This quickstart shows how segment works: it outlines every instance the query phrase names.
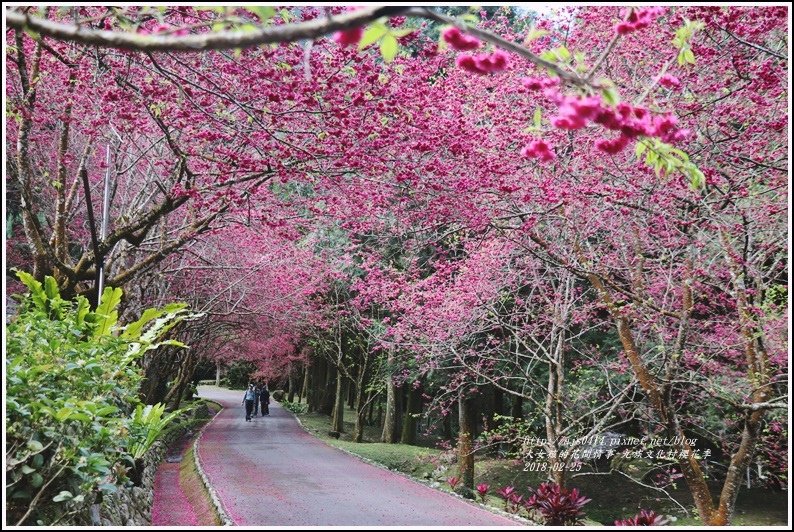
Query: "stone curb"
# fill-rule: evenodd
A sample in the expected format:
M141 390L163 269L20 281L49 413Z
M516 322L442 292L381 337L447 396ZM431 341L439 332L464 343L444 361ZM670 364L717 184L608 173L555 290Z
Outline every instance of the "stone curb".
M213 423L215 419L223 410L222 404L220 409L211 420L202 427L193 444L193 453L195 466L215 508L215 510L223 526L234 526L235 524L225 509L216 492L212 486L201 464L199 457L199 442L206 427ZM216 404L221 404L216 402Z
M335 446L318 437L314 434L303 424L298 415L286 408L282 407L282 409L291 414L296 420L301 428L308 434L324 444L337 450L341 451L362 461L368 464L401 476L406 479L412 481L454 497L458 498L467 503L478 506L483 509L490 512L515 521L518 525L531 526L543 526L528 520L522 517L511 514L495 507L483 504L479 502L468 499L456 493L443 490L433 487L429 481L417 478L402 472L393 470L375 461L343 448Z

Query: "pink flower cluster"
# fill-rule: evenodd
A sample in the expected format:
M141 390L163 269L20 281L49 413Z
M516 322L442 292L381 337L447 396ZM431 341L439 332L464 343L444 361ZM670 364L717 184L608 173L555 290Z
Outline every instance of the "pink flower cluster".
M525 77L521 79L521 83L529 90L533 90L550 89L559 85L560 81L559 78L549 78L529 77Z
M442 32L442 36L445 42L447 42L453 49L461 51L468 51L477 49L480 45L480 41L473 37L467 35L461 32L459 28L453 26L446 29Z
M498 72L506 69L509 65L509 60L507 52L497 50L490 54L466 55L459 55L456 60L457 66L469 72L480 74L486 74Z
M659 84L667 88L672 89L680 87L681 83L679 79L671 74L665 74L659 78Z
M616 34L625 35L640 29L648 27L654 20L665 12L665 8L659 7L651 7L643 9L639 9L630 8L626 17L622 22L618 23L615 27Z
M616 154L623 150L634 137L641 136L656 137L665 142L672 143L684 140L690 135L691 131L687 129L681 129L677 128L678 120L674 115L652 116L646 109L639 107L634 108L628 104L620 103L616 110L608 109L599 114L595 121L612 130L620 131L620 136L614 139L599 139L595 144L597 148L609 154Z
M521 155L528 157L541 159L542 162L547 162L556 159L556 154L552 151L550 146L546 141L539 139L534 139L521 149Z
M361 27L354 28L334 33L333 40L342 46L353 46L357 45L363 36L364 28Z
M622 102L614 107L604 104L599 96L564 96L556 86L560 81L556 78L522 78L522 84L530 90L544 90L544 95L550 98L558 107L558 114L551 118L551 123L559 129L574 130L586 127L590 121L600 124L606 128L620 133L619 137L612 139L599 139L595 144L596 148L608 154L616 154L623 150L633 138L640 136L655 137L669 143L685 140L691 132L686 129L678 129L675 115L653 116L647 109ZM544 141L534 140L522 149L522 155L538 158L545 162L552 160L556 157Z
M601 98L595 96L583 97L575 96L577 97L566 96L559 102L558 115L551 119L551 123L557 128L571 130L580 129L586 126L588 120L594 119L601 109Z

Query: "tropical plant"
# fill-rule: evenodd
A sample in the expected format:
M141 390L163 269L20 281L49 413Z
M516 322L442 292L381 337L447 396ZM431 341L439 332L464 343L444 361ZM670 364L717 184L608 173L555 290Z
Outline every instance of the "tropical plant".
M529 511L538 513L543 519L545 524L551 526L577 525L582 524L584 516L583 506L592 500L579 494L578 488L574 488L569 490L553 483L547 482L541 484L525 502L525 506Z
M662 526L667 524L667 520L662 516L657 514L652 510L641 510L638 514L632 517L615 521L615 526Z
M172 304L161 309L147 309L140 319L124 327L118 324L118 307L122 294L120 289L106 288L96 310L90 310L88 300L81 296L72 301L61 298L54 278L46 277L43 284L24 271L16 274L29 291L22 299L19 312L8 325L6 371L6 467L7 509L9 521L18 524L52 524L67 512L66 502L79 503L93 489L109 493L130 480L128 473L173 415L162 417L163 405L144 407L138 405L137 390L141 378L139 366L135 362L145 353L165 344L181 345L171 340L164 340L163 335L178 323L190 316L184 304Z

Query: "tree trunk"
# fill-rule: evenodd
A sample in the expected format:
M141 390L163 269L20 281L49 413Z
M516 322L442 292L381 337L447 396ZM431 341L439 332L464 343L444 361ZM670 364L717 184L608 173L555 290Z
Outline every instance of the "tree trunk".
M308 359L304 365L303 372L303 383L301 387L299 398L299 403L302 398L303 399L308 402L308 392L310 385L310 369Z
M220 360L216 360L216 370L215 385L219 387L220 386L221 374L221 364Z
M524 419L523 410L523 397L517 396L512 397L511 411L511 415L514 420L518 421Z
M444 415L442 422L442 436L444 440L450 441L453 439L452 426L452 413L447 413L449 414Z
M373 392L369 392L367 397L368 409L367 424L372 427L374 423L374 417L375 405L377 397L373 395Z
M347 389L347 400L348 408L352 410L355 408L355 402L357 394L356 386L357 388L357 382L349 381ZM358 371L355 371L356 375L358 374Z
M558 443L560 434L563 428L562 423L563 405L562 401L563 389L564 340L565 336L564 331L559 331L553 358L548 365L548 375L547 391L544 409L544 413L546 433L546 450L548 454L550 467L549 478L563 488L566 481L565 468L565 463L559 458L561 449Z
M310 368L311 374L309 386L307 388L307 392L308 412L315 412L319 411L320 399L320 385L324 383L323 362L322 358L314 360L315 362Z
M354 407L356 414L354 433L354 441L360 444L363 440L363 432L367 410L367 406L364 402L364 384L366 369L366 367L363 363L358 369L357 382L355 388L355 402Z
M336 388L337 377L342 377L338 373L333 365L326 363L326 376L322 402L320 406L320 413L330 416L332 416L336 398L334 394L329 392L331 390Z
M334 406L332 416L332 431L343 433L344 431L344 414L345 400L347 392L347 380L342 373L337 371L336 388Z
M290 403L294 402L295 394L295 382L294 369L291 367L288 376L288 386L289 390L288 395L288 399L287 399Z
M385 443L396 443L400 435L399 428L401 405L401 388L396 387L390 375L387 381L387 389L386 406L384 418L384 423L381 441Z
M412 386L408 388L407 401L403 421L401 439L401 443L415 445L417 433L417 419L416 414L421 413L421 388L415 388Z
M456 491L463 496L469 498L474 498L474 459L473 436L476 422L475 415L475 402L473 398L469 396L468 388L464 386L459 392L458 400L459 414L458 455L459 478L460 482Z

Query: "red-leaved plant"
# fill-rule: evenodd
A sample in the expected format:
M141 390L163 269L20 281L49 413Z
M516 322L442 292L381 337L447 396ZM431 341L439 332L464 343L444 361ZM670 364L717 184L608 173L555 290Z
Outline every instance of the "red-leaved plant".
M489 484L485 483L481 483L476 486L476 490L480 496L483 501L484 501L489 490Z
M507 509L511 501L512 497L515 492L515 488L512 486L505 486L497 491L497 495L505 499L505 509Z
M460 481L460 477L454 476L449 478L448 478L447 482L453 490L454 490L457 485L458 485Z
M662 526L667 524L667 519L651 510L641 510L638 514L632 517L615 521L615 526Z
M538 513L543 519L545 525L556 526L582 524L584 516L583 506L592 500L581 495L576 487L570 490L553 483L548 482L541 484L525 502L525 506L530 513Z

